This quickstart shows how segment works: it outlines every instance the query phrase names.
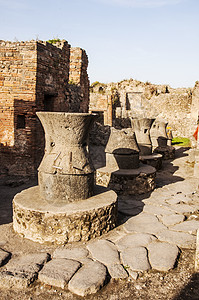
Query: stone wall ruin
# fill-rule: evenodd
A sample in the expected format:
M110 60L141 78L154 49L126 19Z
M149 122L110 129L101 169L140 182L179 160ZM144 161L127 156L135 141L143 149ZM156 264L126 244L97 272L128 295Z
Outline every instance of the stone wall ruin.
M72 48L65 40L52 44L46 42L33 40L25 42L18 42L0 41L0 174L30 176L34 176L43 154L44 144L44 139L43 130L39 121L36 116L36 111L87 112L89 100L89 81L87 73L88 59L85 51L80 48Z

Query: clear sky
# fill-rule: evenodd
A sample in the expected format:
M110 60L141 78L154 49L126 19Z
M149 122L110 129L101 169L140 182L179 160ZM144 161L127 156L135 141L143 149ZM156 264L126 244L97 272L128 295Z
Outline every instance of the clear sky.
M86 50L89 58L89 76L91 82L98 81L106 83L118 81L131 78L158 84L169 84L173 87L192 87L199 78L199 0L0 0L0 40L28 40L35 39L46 40L58 37L66 40L74 47L78 46Z

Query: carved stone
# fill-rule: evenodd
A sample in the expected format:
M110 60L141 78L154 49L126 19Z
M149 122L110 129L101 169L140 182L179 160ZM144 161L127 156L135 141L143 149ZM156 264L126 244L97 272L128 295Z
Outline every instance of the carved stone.
M150 155L152 152L152 145L150 137L150 130L151 126L154 121L154 119L144 118L140 118L142 119L131 119L131 121L132 127L135 132L136 137L137 141L140 151L140 155Z
M150 130L150 136L152 144L153 149L155 149L157 147L163 147L167 146L167 137L166 128L168 123L164 122L165 121L158 120L156 119L153 123Z

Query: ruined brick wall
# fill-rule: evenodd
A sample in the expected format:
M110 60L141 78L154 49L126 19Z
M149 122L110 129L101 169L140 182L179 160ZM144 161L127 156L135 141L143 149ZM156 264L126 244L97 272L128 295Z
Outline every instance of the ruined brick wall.
M36 111L57 111L74 112L87 111L88 105L89 84L87 70L88 60L84 50L81 49L81 55L75 58L79 69L78 74L73 73L74 79L76 76L76 83L72 95L69 83L70 55L70 45L65 41L61 41L53 45L46 42L37 41L23 42L7 42L1 41L0 44L0 155L0 174L5 173L11 175L16 175L31 176L36 175L38 166L43 155L44 145L44 133L41 125L36 115Z
M5 173L14 174L16 171L19 175L26 174L33 174L34 170L34 159L32 150L33 144L33 136L31 135L32 127L32 120L34 114L36 102L36 79L37 63L36 42L33 41L24 43L25 42L20 42L14 43L1 41L0 44L0 106L0 141L1 159L0 163L1 172Z
M89 86L90 84L87 72L88 62L88 58L86 53L83 49L76 47L70 49L70 66L69 77L70 99L70 103L71 111L77 110L77 109L79 105L79 111L84 112L88 112L89 100Z

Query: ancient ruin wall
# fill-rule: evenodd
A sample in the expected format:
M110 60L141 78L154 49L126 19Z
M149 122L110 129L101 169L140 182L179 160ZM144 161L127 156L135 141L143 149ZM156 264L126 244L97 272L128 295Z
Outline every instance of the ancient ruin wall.
M1 162L1 169L4 173L9 169L9 173L13 174L17 168L18 175L25 172L32 173L33 171L33 161L31 153L32 152L31 147L33 143L31 132L32 130L32 115L35 108L36 92L37 55L35 41L27 42L19 42L16 43L0 41L0 94L0 128Z
M86 50L76 47L70 49L70 65L69 78L70 98L70 102L71 110L72 112L75 107L75 106L79 105L79 111L84 112L88 112L89 100L89 86L90 84L87 72L88 62L88 57L85 51Z
M0 150L1 154L0 159L0 173L28 176L36 175L37 169L43 155L44 143L44 136L42 127L36 115L36 111L59 111L74 112L87 111L88 107L88 102L89 84L87 72L88 59L84 50L77 50L82 54L76 58L76 63L79 67L80 72L75 75L76 81L72 95L69 83L70 56L73 55L73 50L70 55L70 46L66 41L61 41L53 45L47 42L38 41L22 42L10 42L0 41Z
M91 95L94 94L98 94L102 87L104 95L112 94L112 98L117 100L114 106L115 110L113 113L113 123L118 125L118 119L120 124L124 124L124 128L128 122L123 122L130 117L142 116L152 118L156 117L165 119L173 131L173 135L176 136L190 137L193 133L193 120L191 115L192 99L192 89L188 88L182 88L174 89L166 85L154 85L148 82L146 83L131 79L129 80L125 80L121 82L107 84L107 85L98 83L93 86ZM130 124L126 126L130 126Z

